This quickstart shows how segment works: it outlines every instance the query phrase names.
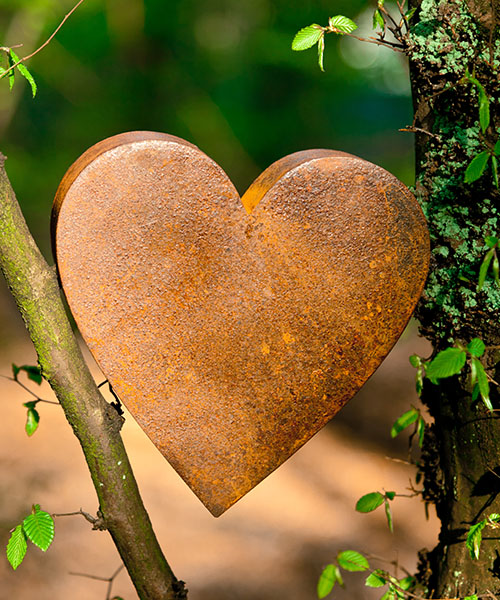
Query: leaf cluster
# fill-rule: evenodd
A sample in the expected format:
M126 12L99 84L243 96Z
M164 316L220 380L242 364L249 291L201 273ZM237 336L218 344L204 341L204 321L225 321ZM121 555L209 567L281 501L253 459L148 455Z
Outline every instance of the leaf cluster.
M389 529L390 529L391 533L394 531L392 514L390 502L394 500L396 493L392 491L383 493L377 491L369 493L361 497L356 503L355 510L362 513L367 513L375 510L383 504Z
M13 530L7 545L6 554L9 562L14 570L21 564L25 556L27 549L27 540L29 540L36 546L45 552L50 546L54 537L54 522L50 514L40 509L40 505L36 504L32 506L32 512Z
M3 48L7 58L8 68L0 67L0 79L5 77L8 78L10 90L12 90L15 80L16 71L30 83L33 97L35 97L37 92L37 85L32 75L28 69L23 63L19 57L12 48Z

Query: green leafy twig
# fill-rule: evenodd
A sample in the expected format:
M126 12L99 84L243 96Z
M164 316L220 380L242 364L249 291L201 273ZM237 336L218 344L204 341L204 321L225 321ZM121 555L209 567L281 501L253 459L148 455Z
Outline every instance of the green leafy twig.
M487 526L497 530L500 526L499 524L500 520L500 514L492 513L489 516L470 527L466 539L466 546L469 551L470 555L473 560L479 560L480 549L482 540L482 532Z
M496 384L488 375L480 359L486 348L484 342L478 338L474 338L465 348L460 343L441 351L429 362L416 355L410 357L411 365L417 368L417 391L421 392L424 377L430 380L433 384L438 385L440 379L447 378L461 373L467 363L470 368L470 378L469 383L473 402L480 396L488 410L493 410L490 398L490 381Z
M338 553L335 562L328 565L323 569L317 584L317 595L320 600L328 596L337 583L342 587L344 587L343 577L340 568L349 572L360 572L368 570L370 567L367 559L361 554L352 550L347 550Z
M21 372L26 372L28 379L40 386L43 380L39 366L28 365L18 366L12 363L12 370L13 376L9 377L1 374L0 377L16 383L18 385L24 390L36 399L22 404L27 408L27 418L25 428L26 432L29 436L33 435L38 428L40 417L36 407L39 402L51 404L59 405L59 402L42 399L22 382L18 379Z
M19 45L8 48L3 47L0 49L7 53L9 64L8 68L1 68L0 73L0 79L7 77L9 78L9 83L11 90L14 82L14 73L16 68L18 69L19 73L25 77L29 82L32 88L33 96L36 94L36 84L33 78L24 64L27 61L33 57L46 47L53 39L68 19L85 0L79 0L75 6L67 13L56 29L48 39L38 48L30 54L20 59L13 51L13 48L19 47Z
M13 529L6 550L7 558L13 569L16 570L23 560L27 550L27 540L29 540L44 552L48 549L52 542L54 537L54 522L50 514L40 509L40 505L36 504L32 506L32 512L18 525Z
M414 423L415 427L410 439L411 440L415 434L417 436L419 448L422 448L424 439L426 424L420 410L412 406L410 410L401 415L394 423L391 428L391 437L394 438L398 435L405 429ZM420 388L419 396L421 391L423 374L422 367L413 363L411 364L417 368L417 392ZM416 363L414 355L410 358Z

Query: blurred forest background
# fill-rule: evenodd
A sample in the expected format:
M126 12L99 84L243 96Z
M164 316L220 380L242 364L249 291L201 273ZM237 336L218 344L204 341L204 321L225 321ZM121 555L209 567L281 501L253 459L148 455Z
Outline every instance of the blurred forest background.
M223 167L241 193L267 165L287 154L309 148L330 148L350 152L383 166L409 185L413 183L413 135L397 131L411 123L412 116L407 67L399 54L374 45L327 36L324 74L319 70L315 51L291 52L291 40L298 29L314 22L326 24L328 17L340 13L355 19L363 36L371 35L372 3L360 0L95 0L86 0L45 50L27 63L40 88L34 101L27 82L19 80L10 93L6 81L0 85L0 150L8 156L7 170L30 227L44 254L50 259L49 218L53 196L66 169L84 150L103 138L128 130L152 130L170 133L193 142ZM412 326L373 379L327 428L277 472L219 520L212 519L129 418L124 430L126 444L161 542L177 576L188 581L192 600L314 599L317 576L340 548L379 553L414 569L417 549L435 539L436 523L426 523L418 500L402 501L394 538L389 535L382 515L358 515L352 509L359 495L384 487L404 492L413 470L385 458L386 454L406 459L406 440L389 440L390 424L416 400L408 354L427 351ZM37 502L52 513L84 509L95 513L95 497L77 443L55 407L43 406L40 430L29 440L23 430L26 396L7 381L0 386L0 542L3 548L10 528ZM34 548L15 574L0 556L0 599L37 597L41 600L105 598L105 584L68 575L70 570L109 576L120 562L105 534L91 533L86 523L75 518L56 521L56 541L45 557ZM71 0L0 0L1 45L25 44L15 52L25 57L50 35L75 2ZM0 285L0 373L9 374L11 361L21 365L37 359L2 281ZM360 576L348 578L348 589L337 598L373 598ZM137 597L122 572L114 589L128 600Z

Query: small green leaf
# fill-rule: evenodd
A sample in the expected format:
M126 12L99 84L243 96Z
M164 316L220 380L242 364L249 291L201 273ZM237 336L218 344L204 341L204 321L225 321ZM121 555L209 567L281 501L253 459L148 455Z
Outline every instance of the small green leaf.
M378 26L382 30L384 30L385 26L385 22L383 17L382 14L378 8L374 11L373 18L373 27L374 31Z
M42 379L41 371L39 366L25 365L19 367L13 364L12 366L14 378L17 380L19 373L22 371L26 372L29 379L39 385L41 385L43 378Z
M384 495L379 492L375 492L364 495L357 502L355 507L356 511L364 513L370 512L374 510L380 506L384 501Z
M340 586L344 587L344 582L342 577L341 572L338 566L336 565L334 565L336 581L338 582Z
M500 514L496 513L491 513L487 518L488 521L494 523L498 523L500 520Z
M471 359L475 364L476 371L477 375L477 383L481 397L484 403L491 412L493 409L489 396L490 389L488 379L484 368L481 362L476 358Z
M460 373L464 366L466 361L466 352L459 348L452 347L438 353L434 359L426 365L426 377L432 381L430 382L437 383L438 379L449 377Z
M17 68L22 76L26 78L30 85L32 90L33 97L36 97L37 87L35 80L27 68L23 63L19 63ZM10 53L15 63L19 62L19 58L11 48Z
M477 290L481 290L485 282L488 270L491 262L495 253L495 248L491 248L486 254L481 265L479 273L478 283Z
M478 596L475 594L468 596L463 599L465 600L478 600Z
M318 41L323 35L323 28L319 25L313 24L300 30L295 36L292 43L292 50L297 51L302 51L310 48L315 45Z
M407 12L405 16L406 20L408 20L408 21L412 18L416 11L416 7L414 7Z
M419 415L419 411L413 407L408 411L406 412L397 419L392 426L390 434L393 439L406 428L412 424L418 419Z
M418 420L417 426L418 444L421 449L423 446L425 434L425 421L424 419L421 415Z
M480 124L483 134L489 126L490 120L490 111L489 100L483 88L483 93L479 93L479 116Z
M496 189L497 188L499 188L499 184L498 163L497 156L491 155L493 177Z
M393 501L396 495L396 492L392 491L387 491L389 492L385 492L385 497L390 500Z
M392 513L391 508L389 503L386 499L385 502L385 512L388 525L390 532L392 533L394 532L393 523Z
M415 368L418 368L422 363L422 358L417 355L412 355L409 357L409 361L411 365Z
M387 592L379 599L381 600L396 600L396 593L393 587L391 586Z
M357 29L358 27L355 22L347 17L340 15L329 18L329 24L330 28L335 29L335 33L343 34L346 33L351 33Z
M46 551L49 547L54 537L54 522L49 513L41 510L38 504L33 507L32 514L25 518L23 522L23 528L26 535L32 542L43 551Z
M498 139L494 147L494 152L496 156L500 157L500 138Z
M318 63L320 68L324 73L324 50L325 46L324 35L322 35L318 41Z
M337 580L336 576L335 565L330 564L325 567L320 576L317 586L317 595L320 600L328 595L332 590Z
M479 385L476 383L472 390L471 401L473 403L478 399L479 395Z
M340 566L342 569L352 572L359 572L364 571L369 569L369 564L366 558L361 554L355 551L351 550L347 550L342 552L338 554L337 559Z
M492 236L488 236L484 238L485 244L490 248L495 248L499 242L500 241L498 237Z
M34 434L38 427L40 419L40 416L38 412L35 408L29 407L27 413L27 419L25 427L26 432L28 436L32 436Z
M468 166L466 170L464 179L465 183L471 183L475 181L481 177L485 170L489 159L490 155L487 151L483 151L472 159Z
M417 394L420 396L422 392L423 388L424 371L421 365L417 370L415 382L416 390Z
M482 531L486 525L486 520L483 520L470 527L466 540L466 546L470 553L471 558L478 560L480 551L480 547L482 540Z
M26 553L27 547L26 537L21 524L19 524L12 533L9 540L6 551L8 560L14 570L21 564Z
M398 581L398 585L402 590L406 591L410 589L414 586L416 581L414 576L408 576Z
M498 257L496 253L496 251L492 262L492 271L494 278L495 282L499 287L500 285L500 265Z
M383 571L379 570L375 570L375 571L371 573L365 581L365 586L375 588L381 587L387 584L388 582L384 575Z
M467 351L473 356L478 358L482 356L484 352L486 347L483 341L479 338L474 338L467 346Z
M8 72L9 85L9 89L12 90L15 80L15 69L13 69ZM13 67L14 63L12 56L9 53L8 58L8 60L9 68Z

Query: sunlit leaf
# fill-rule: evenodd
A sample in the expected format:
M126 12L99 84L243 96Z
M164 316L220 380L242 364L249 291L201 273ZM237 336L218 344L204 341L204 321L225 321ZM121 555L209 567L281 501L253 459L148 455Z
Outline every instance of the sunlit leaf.
M438 353L434 359L426 366L426 377L436 384L439 378L446 378L460 373L466 362L466 352L459 348L452 347Z
M485 244L490 248L495 248L499 242L499 238L494 236L487 236L483 239L485 240Z
M489 159L490 155L487 151L483 151L472 159L468 166L466 170L464 179L465 183L471 183L475 181L481 177L485 170Z
M342 569L352 572L359 572L364 571L369 569L369 564L366 558L361 554L355 551L351 550L347 550L342 552L338 554L337 559L340 566Z
M374 31L378 26L382 30L384 30L385 26L385 22L382 14L379 9L374 10L373 19L373 27Z
M23 528L26 535L31 542L44 551L48 549L54 537L54 522L49 513L41 510L38 504L34 505L32 513L23 520Z
M389 503L386 499L385 502L385 512L388 525L389 529L392 533L394 532L393 523L392 513L391 508Z
M384 501L384 496L379 492L375 492L364 495L357 502L355 507L356 511L364 513L370 512L374 510L380 506Z
M40 416L38 412L35 408L29 407L27 413L27 419L25 427L26 432L28 436L32 436L34 434L38 427L40 419Z
M491 412L493 409L490 398L489 399L490 388L489 383L485 369L481 362L478 359L474 358L472 360L475 365L477 376L477 383L481 397L484 403Z
M340 15L329 18L329 25L331 28L336 30L336 33L344 34L345 33L351 33L358 28L355 22L347 17Z
M337 580L336 576L335 565L329 563L323 570L318 581L317 588L317 595L319 599L325 598L332 590Z
M482 531L486 525L486 520L483 520L478 523L470 527L466 540L466 546L470 553L471 558L476 560L479 558L480 548L482 540Z
M14 570L21 564L26 553L27 547L26 537L21 524L19 524L12 533L9 540L6 551L8 560Z
M421 415L418 420L417 428L418 442L419 447L422 448L423 446L425 434L425 421L424 419Z
M17 67L18 70L21 75L26 78L30 85L32 90L33 97L35 97L37 92L37 86L35 81L33 77L27 68L23 63L19 63ZM19 62L19 58L11 48L10 50L10 54L15 62L15 63Z
M392 426L390 434L393 439L406 428L412 424L417 420L419 415L419 411L413 407L408 411L406 412L397 419Z
M381 587L387 584L387 580L384 575L383 571L380 570L376 570L369 575L364 583L368 587L376 588Z
M318 41L318 63L320 68L324 73L324 50L325 46L324 35L322 35Z
M295 36L292 43L292 49L296 51L302 51L310 48L315 45L323 34L323 30L322 27L316 24L313 24L300 30Z

